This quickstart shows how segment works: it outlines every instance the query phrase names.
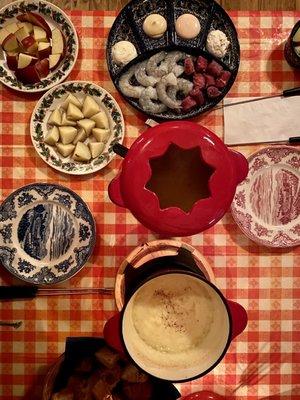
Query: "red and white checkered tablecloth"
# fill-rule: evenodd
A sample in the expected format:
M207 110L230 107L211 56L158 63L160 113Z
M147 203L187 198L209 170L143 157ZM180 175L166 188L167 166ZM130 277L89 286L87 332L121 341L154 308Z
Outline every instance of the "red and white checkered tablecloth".
M286 394L287 398L300 399L300 249L285 250L269 249L257 245L246 238L233 221L229 212L218 224L204 233L183 239L203 253L213 267L217 285L228 298L239 301L248 311L249 321L247 329L232 344L228 353L220 364L204 378L179 386L183 394L203 389L214 390L222 394L235 392L240 400L253 400L276 394ZM68 283L72 286L113 286L117 269L124 257L137 245L154 237L127 212L111 203L107 194L107 186L121 164L121 159L117 157L109 166L99 173L83 177L72 177L55 171L41 160L33 148L30 137L29 124L31 113L39 96L30 97L10 90L2 86L0 90L0 201L16 189L32 182L57 182L74 190L88 203L97 222L97 243L92 257L84 269ZM51 363L63 352L66 336L101 335L104 323L114 312L114 299L93 296L81 298L42 298L28 301L0 302L0 320L23 320L23 325L19 330L0 327L0 400L25 399L40 399L39 392L43 376ZM300 13L288 12L230 12L238 31L241 47L241 65L237 80L230 92L230 96L256 96L274 93L300 84L300 73L291 69L283 59L283 44ZM111 93L118 101L124 114L126 125L125 145L129 146L145 127L144 122L146 118L125 103L115 89L108 75L105 58L105 42L116 12L101 12L71 11L70 16L77 30L80 42L79 58L68 80L88 80L98 83ZM197 120L222 137L223 133L223 110L217 110ZM11 284L14 280L1 268L0 273L0 284ZM260 146L248 146L238 148L246 156Z

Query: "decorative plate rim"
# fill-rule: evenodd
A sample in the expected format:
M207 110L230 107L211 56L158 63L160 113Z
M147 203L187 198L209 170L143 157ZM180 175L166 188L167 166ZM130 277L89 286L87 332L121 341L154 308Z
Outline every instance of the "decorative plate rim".
M20 82L14 76L13 78L7 73L8 69L0 62L0 82L11 89L25 93L35 93L44 92L62 82L69 76L75 65L78 57L79 47L79 42L77 33L74 25L68 15L56 5L45 0L40 0L36 1L32 0L17 0L6 5L0 9L0 21L1 19L1 15L8 9L13 9L17 6L18 7L22 6L27 7L31 5L38 8L33 10L41 13L40 9L40 5L48 7L62 16L67 24L72 36L69 36L70 43L67 42L66 45L69 49L60 64L60 67L54 70L50 78L47 77L42 79L37 84L25 85ZM61 71L62 67L66 64L65 71ZM16 81L16 86L12 85L12 81ZM61 26L61 23L54 21L56 24ZM50 79L50 83L46 84L45 83ZM15 17L5 18L6 19L10 19ZM3 22L1 22L0 29L2 26ZM68 62L70 66L67 66ZM13 74L10 71L9 74Z
M79 176L94 173L106 167L113 159L117 155L113 152L112 148L115 143L122 143L125 135L125 125L122 111L118 103L112 95L104 88L92 82L86 81L67 81L56 86L45 93L38 101L32 113L30 124L30 133L32 142L35 149L40 158L50 166L55 169L66 174ZM89 89L101 91L104 96L104 100L110 102L114 108L114 117L119 119L119 121L114 121L113 131L115 130L116 137L111 140L108 150L95 159L96 161L101 159L102 156L105 160L92 166L90 163L81 163L73 161L65 163L65 167L61 167L53 162L49 150L52 146L46 144L34 136L38 134L43 138L43 129L42 125L44 118L38 119L37 114L40 109L43 109L42 102L46 101L48 97L52 98L51 107L52 102L59 98L53 98L53 93L64 89L67 91L69 86L82 86L81 90L77 90L77 92L82 92L84 87L88 87ZM78 165L82 166L82 170L71 169L67 169L72 167ZM57 158L61 162L62 158L55 150ZM44 145L45 149L40 149L41 143ZM84 169L84 166L90 166L90 169ZM49 152L48 155L43 154L44 151ZM107 106L104 104L105 108L109 111ZM71 92L76 94L76 91ZM121 132L119 136L119 131Z
M300 238L296 243L286 244L273 244L268 241L264 239L260 239L260 238L256 236L242 225L237 214L238 210L235 205L235 196L230 209L231 210L231 214L235 222L238 226L245 236L255 243L269 248L277 248L286 249L296 247L300 245ZM271 145L273 146L268 146L258 150L250 154L247 160L249 164L253 159L269 150L281 150L283 149L290 150L290 152L300 153L300 149L294 146L284 145ZM238 188L247 183L248 175L245 180L237 186L236 193L238 192ZM272 165L276 165L276 162L272 162L271 166ZM249 172L250 174L250 167Z
M89 260L93 252L96 242L96 222L94 217L88 205L76 192L69 188L60 184L43 182L36 182L20 187L9 194L0 204L0 208L7 202L11 201L11 200L25 189L31 190L37 187L47 187L51 186L55 188L55 190L59 190L67 193L73 197L77 201L81 204L83 204L88 212L90 218L89 223L92 231L91 238L89 245L89 249L85 260L82 264L78 263L74 272L72 268L72 270L65 274L61 277L57 277L54 281L48 283L46 282L35 282L31 279L27 279L20 274L16 273L13 269L6 265L2 262L0 262L0 266L2 266L11 274L17 278L25 282L35 285L44 286L56 284L64 282L68 280L80 272Z

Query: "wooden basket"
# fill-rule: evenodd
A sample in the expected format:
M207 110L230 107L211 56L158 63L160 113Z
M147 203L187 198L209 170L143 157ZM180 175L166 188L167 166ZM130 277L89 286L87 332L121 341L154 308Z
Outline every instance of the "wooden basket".
M56 377L60 368L61 364L62 363L64 359L64 355L62 354L50 368L46 376L42 395L42 400L51 400L52 395L53 393L53 389Z

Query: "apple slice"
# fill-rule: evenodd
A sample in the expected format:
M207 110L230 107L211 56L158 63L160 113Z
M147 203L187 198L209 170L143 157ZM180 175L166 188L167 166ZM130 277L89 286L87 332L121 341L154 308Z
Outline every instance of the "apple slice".
M92 133L94 137L95 137L98 142L102 142L106 143L107 142L109 137L111 133L110 130L107 129L95 128L93 130L92 128Z
M42 28L38 26L34 26L34 37L37 42L48 42L47 34L45 30Z
M0 45L2 45L5 40L10 34L11 33L4 28L3 27L0 31Z
M61 32L58 28L55 28L52 32L52 54L63 54L64 52L64 40L63 36Z
M19 27L17 23L13 22L15 23L11 23L5 26L4 28L11 33L16 33L14 32L18 31Z
M22 46L27 53L32 54L36 54L38 46L37 47L37 43L35 40L33 36L26 36L21 42Z
M73 139L73 144L76 145L80 140L80 142L84 142L86 140L87 136L87 135L84 129L82 127L78 132L78 133L74 140Z
M65 157L69 156L73 151L75 149L75 145L71 144L72 143L68 144L57 143L56 146L57 149L62 156Z
M3 40L2 45L3 49L7 52L17 52L19 48L19 44L15 35L11 33Z
M36 63L37 59L36 57L33 57L30 55L22 53L19 54L19 55L17 67L18 69L22 69L25 68L30 65L34 65Z
M51 30L48 24L44 18L40 15L36 13L32 12L28 11L30 12L27 12L18 16L17 17L18 20L22 22L28 22L34 25L38 26L42 28L46 31L48 39L49 38L51 38Z
M70 102L71 103L73 104L80 109L82 108L82 104L81 103L77 97L71 93L70 92L66 98L61 105L61 106L63 109L67 109Z
M51 53L51 46L49 42L39 42L38 45L38 52L39 58L48 58ZM50 65L50 62L49 63Z
M80 109L73 104L71 103L69 103L67 110L67 118L76 121L81 119L85 117L84 116Z
M25 27L24 28L27 32L29 36L33 31L33 25L31 23L27 22L18 22L17 24L19 28Z
M36 70L34 65L29 65L26 67L21 69L17 69L15 72L17 79L21 82L25 84L33 84L39 82L40 82L40 78Z
M59 127L59 130L61 141L63 144L67 144L72 143L77 134L77 129L71 126L63 126Z
M94 120L96 124L96 128L100 128L109 129L109 122L106 113L103 111L101 111L90 117L90 119Z
M55 126L60 126L61 124L61 114L59 110L60 109L54 109L54 110L51 114L47 122L48 124L57 125Z
M55 69L59 64L61 58L61 54L50 54L49 57L49 66L51 71Z
M6 53L6 59L7 65L10 70L15 71L18 67L18 53Z
M91 142L89 143L89 147L91 154L92 158L96 158L97 157L103 152L105 145L104 143L98 142Z
M77 125L76 121L70 120L66 117L68 116L66 114L63 110L61 121L61 125L63 126L67 125L65 126L75 126Z
M295 42L300 42L300 28L299 28L294 35L292 39L294 43Z
M22 43L22 40L28 37L30 37L30 33L29 35L27 31L25 28L26 27L22 27L18 29L15 33L15 35L17 39L20 42L18 43Z
M52 146L56 144L58 142L59 138L59 131L57 127L55 126L54 125L47 135L44 140L44 142Z
M81 142L78 142L74 151L73 158L74 160L79 161L89 161L91 158L91 153L88 147L88 146Z
M44 58L44 59L37 61L35 65L35 68L38 73L40 77L40 78L44 78L48 76L49 72L49 62L48 58Z
M89 136L92 130L95 126L95 121L93 121L89 119L82 119L78 121L77 122L78 126L79 126L84 129L88 136Z
M100 111L100 108L97 102L90 96L86 96L84 101L82 111L85 118L89 118L94 115Z

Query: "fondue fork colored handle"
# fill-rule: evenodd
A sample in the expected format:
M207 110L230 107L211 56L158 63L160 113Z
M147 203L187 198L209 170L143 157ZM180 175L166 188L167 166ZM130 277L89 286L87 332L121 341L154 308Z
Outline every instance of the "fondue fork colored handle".
M81 295L100 295L98 294L107 295L112 295L115 289L111 288L41 288L34 286L0 286L0 300L9 300L28 299L32 299L38 296L58 296Z

